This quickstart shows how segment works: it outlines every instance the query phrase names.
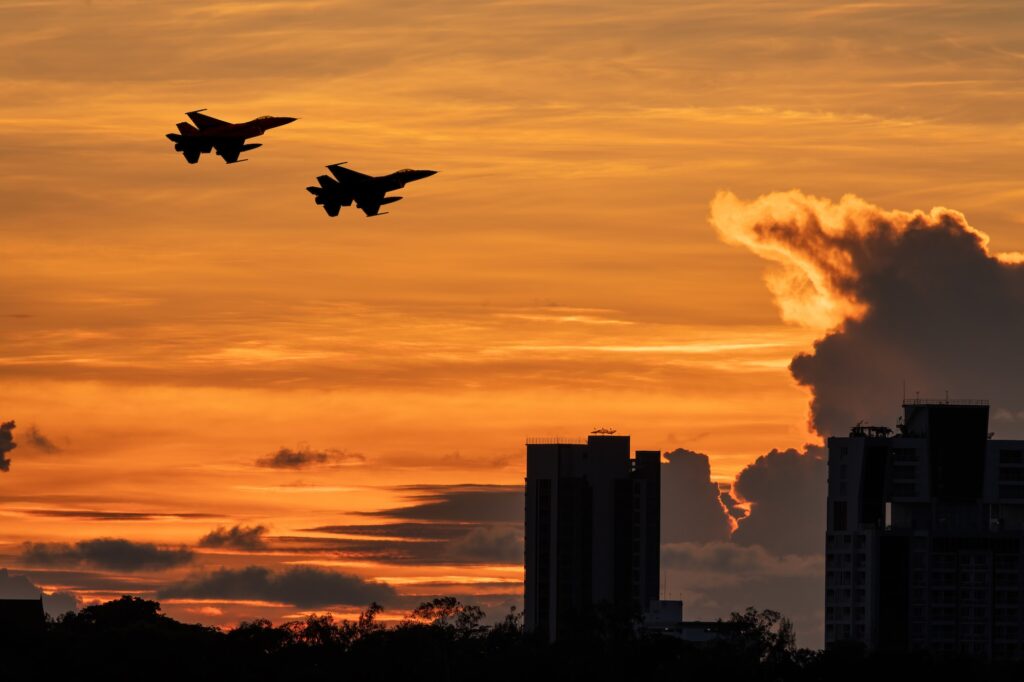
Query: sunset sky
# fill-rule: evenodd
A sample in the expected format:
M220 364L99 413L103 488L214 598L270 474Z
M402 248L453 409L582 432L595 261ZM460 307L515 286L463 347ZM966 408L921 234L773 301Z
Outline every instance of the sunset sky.
M371 595L405 609L420 596L453 593L479 599L494 616L520 601L522 566L514 514L529 436L580 437L601 426L631 434L635 448L708 453L712 480L726 484L767 451L822 443L809 424L811 391L793 380L787 365L844 317L792 314L764 280L771 256L723 235L710 221L715 195L730 191L743 201L790 189L837 202L849 193L886 210L953 208L991 239L991 252L1024 252L1024 45L1020 2L412 2L250 2L5 0L0 8L0 421L16 420L10 471L0 474L0 564L47 590L71 591L84 603L131 592L160 599L175 617L230 626L244 616L293 617L315 607L351 614ZM279 572L309 566L360 579L353 599L323 603L200 594L181 587L226 571L260 568ZM304 190L327 165L341 161L372 175L412 166L441 172L403 190L389 215L369 220L351 208L330 220ZM244 164L227 165L211 154L190 167L164 137L191 109L236 122L267 114L300 119L266 134ZM97 538L124 540L136 553L124 564L89 553ZM773 565L780 572L821 571L815 559L780 553ZM687 617L726 617L729 605L697 601ZM199 538L234 527L263 529L240 541ZM895 377L884 403L896 415L903 377ZM798 632L821 627L813 610L797 617ZM383 553L363 546L380 535L394 540ZM370 528L421 521L431 528ZM693 601L680 578L670 592ZM505 505L488 518L485 498Z

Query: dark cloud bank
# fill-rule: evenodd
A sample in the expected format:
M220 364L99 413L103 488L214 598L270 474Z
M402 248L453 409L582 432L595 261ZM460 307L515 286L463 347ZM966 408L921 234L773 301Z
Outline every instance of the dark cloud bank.
M143 543L114 538L100 538L73 543L25 543L20 558L26 565L65 567L85 566L110 570L127 572L168 569L187 564L193 560L193 552L186 547L163 548L151 543Z
M471 520L475 522L522 522L524 503L522 486L482 486L464 485L460 486L413 486L405 489L416 494L416 501L408 506L365 513L364 515L429 521L450 521Z
M201 538L197 543L199 547L210 548L218 548L248 550L261 550L266 548L264 537L267 531L266 526L260 525L250 527L237 525L230 528L219 527Z
M521 486L452 485L448 486L410 486L403 489L411 495L410 503L404 506L363 514L390 519L378 524L353 524L326 526L310 529L317 532L348 536L358 536L321 541L320 546L368 559L405 564L517 564L523 561L523 528L524 494ZM308 538L283 538L296 543L309 543Z
M167 586L158 592L160 598L216 599L231 600L259 600L289 604L301 608L319 608L338 605L365 606L374 601L385 605L395 599L397 593L387 584L365 581L356 576L312 567L295 567L276 572L256 565L239 569L221 569L208 574L195 576Z

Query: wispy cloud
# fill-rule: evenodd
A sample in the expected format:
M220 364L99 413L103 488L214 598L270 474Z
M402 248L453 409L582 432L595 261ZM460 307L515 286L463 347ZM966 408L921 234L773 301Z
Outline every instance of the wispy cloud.
M296 449L281 447L271 455L256 460L256 466L281 469L302 469L318 465L335 464L356 464L365 462L365 457L357 453L348 453L338 450L314 450L308 447L303 447Z

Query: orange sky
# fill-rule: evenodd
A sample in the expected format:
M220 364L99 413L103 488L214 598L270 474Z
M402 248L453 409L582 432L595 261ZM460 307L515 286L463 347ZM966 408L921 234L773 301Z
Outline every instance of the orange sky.
M0 553L15 554L20 543L108 537L189 544L218 524L263 523L280 535L402 503L401 484L521 483L527 436L580 436L599 426L629 432L641 449L686 447L711 454L713 478L726 482L760 453L807 443L807 393L788 376L787 362L824 330L782 321L763 282L764 263L743 248L723 244L708 222L710 200L723 189L745 198L792 188L835 199L848 192L891 208L955 207L988 233L1000 251L1024 251L1022 50L1019 3L622 2L79 2L12 0L0 8L0 416L18 421L20 435L34 424L61 452L14 451L12 472L0 475ZM329 220L302 189L331 162L378 174L406 167L439 169L441 174L409 187L390 215L368 221L351 210ZM246 164L228 166L210 155L189 167L164 137L187 110L236 121L264 114L300 117L297 123L270 131ZM286 473L252 465L281 446L305 446L363 455L354 465ZM45 518L25 509L58 508L204 513L215 517L116 523ZM349 565L363 576L424 577L414 569ZM507 564L498 573L514 580L522 568Z

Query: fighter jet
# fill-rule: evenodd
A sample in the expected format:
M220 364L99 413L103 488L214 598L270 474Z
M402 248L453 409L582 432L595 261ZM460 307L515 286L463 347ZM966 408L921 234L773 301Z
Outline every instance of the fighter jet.
M386 193L404 187L407 183L434 175L438 171L405 169L383 176L376 177L363 174L343 167L344 162L327 166L335 178L324 174L317 177L320 186L311 186L306 188L315 198L315 203L322 206L330 217L338 216L341 206L350 206L353 202L369 217L387 214L379 212L381 206L401 200L401 196L385 197Z
M194 125L187 122L178 122L177 127L180 134L167 134L167 138L175 143L174 150L182 153L190 164L197 163L201 154L214 151L228 163L238 163L240 153L260 147L262 144L244 144L248 138L263 135L266 130L293 122L297 118L262 116L247 122L234 124L201 113L204 109L186 113Z

